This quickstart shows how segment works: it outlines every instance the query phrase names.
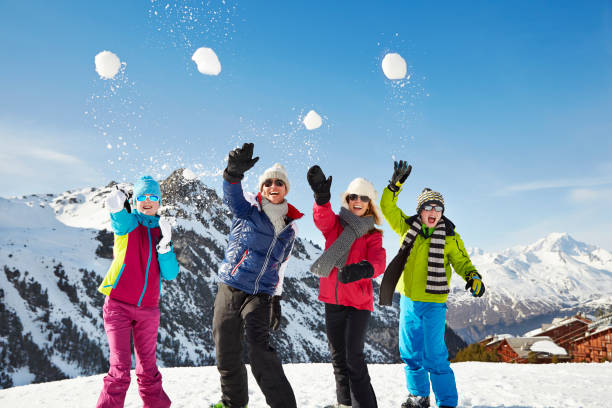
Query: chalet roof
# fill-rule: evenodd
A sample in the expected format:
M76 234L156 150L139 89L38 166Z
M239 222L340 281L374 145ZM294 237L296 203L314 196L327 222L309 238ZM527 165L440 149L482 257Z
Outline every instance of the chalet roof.
M494 334L488 336L477 342L485 346L489 346L499 342L507 338L510 338L514 336L510 334Z
M505 340L508 344L513 350L520 358L527 358L533 344L544 341L552 342L551 338L547 336L539 336L537 337L522 337L506 338ZM540 352L539 350L535 352Z
M583 337L581 338L587 338L596 334L610 330L612 331L612 324L605 326L607 325L598 326L593 332L589 332Z
M556 328L564 326L576 321L587 325L591 323L591 320L583 316L579 315L570 316L561 318L554 318L551 324L542 324L540 329L536 329L524 334L525 337L530 337L537 336L544 333Z

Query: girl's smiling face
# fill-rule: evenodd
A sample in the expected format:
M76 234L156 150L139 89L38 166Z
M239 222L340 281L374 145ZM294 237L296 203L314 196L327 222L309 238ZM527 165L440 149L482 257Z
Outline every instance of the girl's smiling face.
M359 216L364 216L368 209L370 204L368 199L367 201L363 201L361 197L363 197L356 194L349 194L347 198L349 209L354 215Z
M268 179L262 184L261 195L274 204L279 204L283 202L287 193L287 188L285 184L282 180L278 179Z
M146 194L147 199L143 201L137 201L137 208L138 212L147 215L152 216L156 215L160 205L159 200L157 201L151 201L149 198L150 194Z

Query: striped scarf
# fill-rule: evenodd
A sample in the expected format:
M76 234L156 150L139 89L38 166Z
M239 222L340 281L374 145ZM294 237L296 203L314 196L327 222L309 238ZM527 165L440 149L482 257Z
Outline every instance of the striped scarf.
M446 225L442 217L432 234L429 247L427 283L425 292L433 294L446 294L450 292L448 285L444 264L444 255L446 232ZM379 302L382 305L391 305L395 287L403 271L405 265L413 247L415 240L421 228L420 217L414 217L409 229L406 234L398 253L389 264L386 270L380 287Z

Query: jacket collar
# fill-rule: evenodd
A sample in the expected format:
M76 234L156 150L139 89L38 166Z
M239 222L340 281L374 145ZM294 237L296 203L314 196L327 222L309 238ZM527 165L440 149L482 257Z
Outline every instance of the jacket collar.
M445 224L445 230L446 236L454 236L455 234L455 224L449 219L443 215L442 218L444 220ZM416 214L404 220L410 226L414 220L418 220L420 224L421 223L420 216ZM418 233L424 236L422 229L419 229Z
M288 205L288 210L286 216L292 220L296 220L302 218L304 214L299 211L299 210L289 203L287 203ZM260 210L262 207L262 197L261 192L259 192L256 197L257 203Z
M138 223L147 227L151 228L155 228L159 226L159 218L161 218L157 215L153 216L151 216L141 213L134 209L132 212L136 217L138 221Z

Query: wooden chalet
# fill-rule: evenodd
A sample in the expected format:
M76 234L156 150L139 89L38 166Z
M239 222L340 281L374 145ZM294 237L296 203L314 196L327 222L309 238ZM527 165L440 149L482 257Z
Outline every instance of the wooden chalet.
M589 328L589 331L582 337L573 341L571 345L572 357L572 361L579 362L595 362L612 361L612 318L608 318L604 325L602 322Z
M592 321L584 316L579 314L574 316L562 318L555 318L551 324L543 324L539 330L533 331L528 334L529 337L534 336L546 336L551 338L554 343L567 350L571 348L570 344L575 340L583 337L586 333L588 328Z
M543 351L533 351L532 346L539 342L548 342L554 344L551 338L546 336L539 336L535 337L521 337L505 338L500 341L494 342L487 347L493 348L500 357L503 362L518 363L527 363L531 362L538 363L551 363L555 358L559 361L566 361L570 359L564 349L559 354Z

